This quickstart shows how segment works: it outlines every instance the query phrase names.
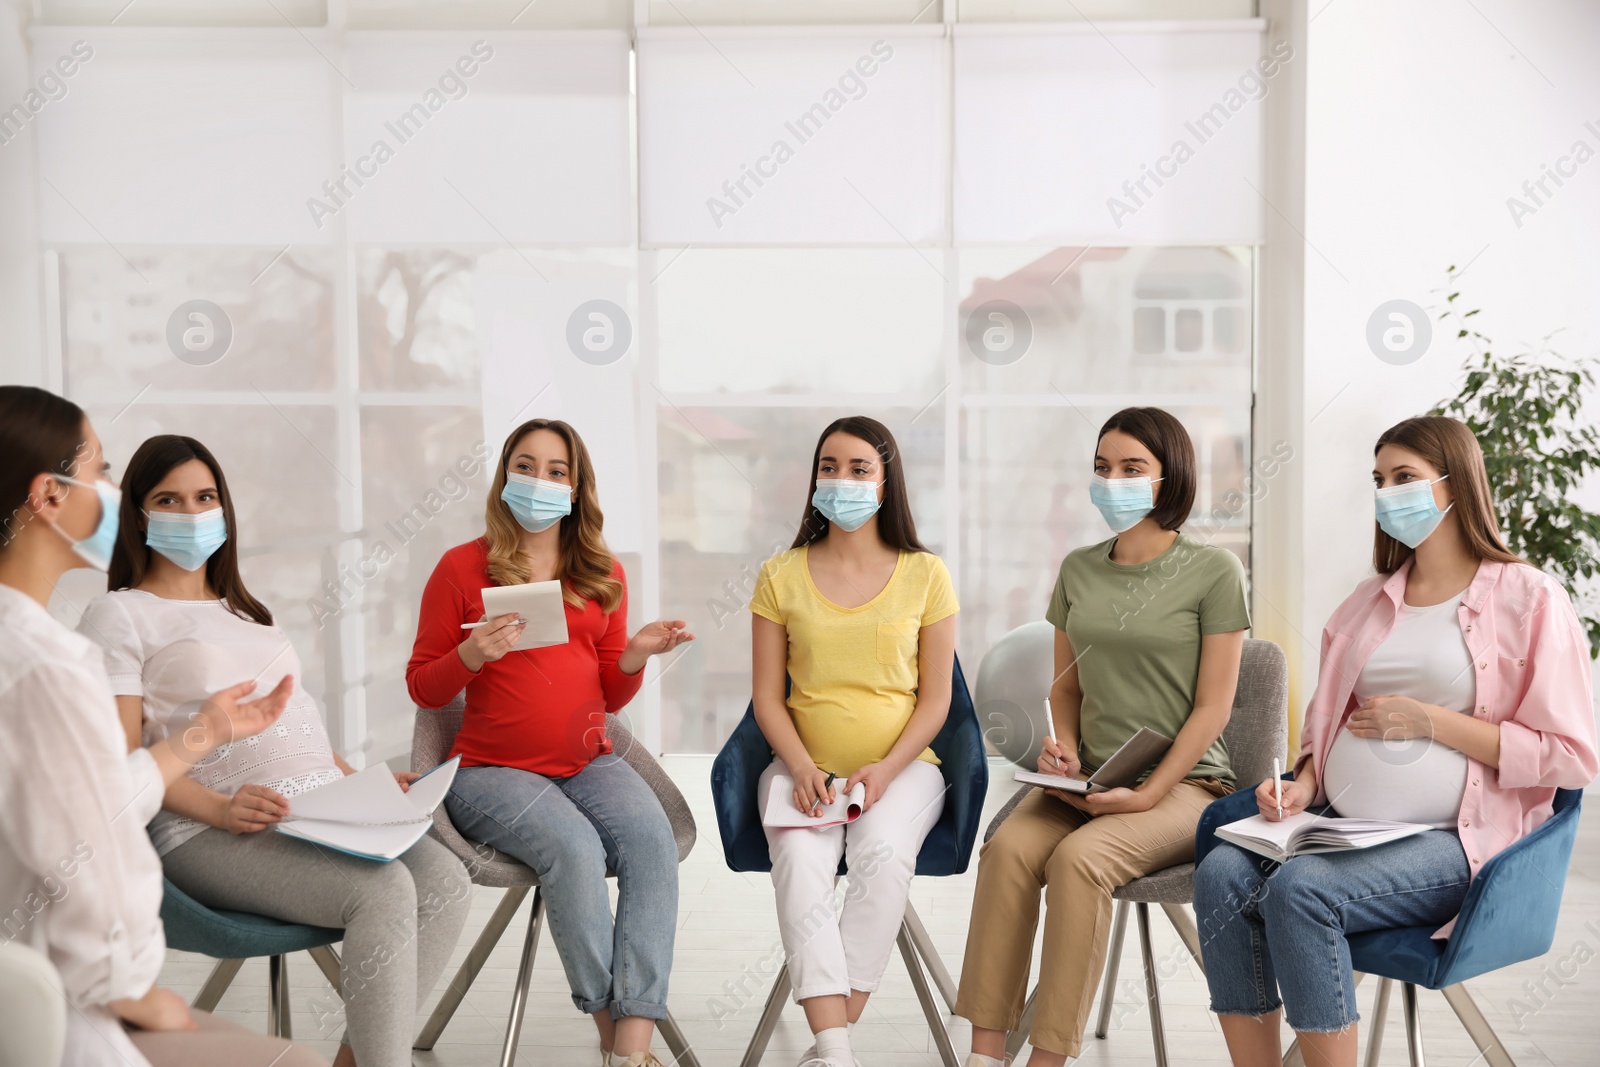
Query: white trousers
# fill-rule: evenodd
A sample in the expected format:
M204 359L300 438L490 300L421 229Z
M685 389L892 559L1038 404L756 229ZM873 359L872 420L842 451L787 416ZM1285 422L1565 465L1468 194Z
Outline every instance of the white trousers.
M878 801L853 823L825 828L766 828L781 934L796 1002L822 995L848 995L852 990L875 991L883 975L900 928L920 846L943 812L945 783L937 766L918 760L899 774ZM842 854L848 863L848 884L842 908L835 907L836 874ZM757 796L765 799L771 777L785 769L776 759L761 776Z

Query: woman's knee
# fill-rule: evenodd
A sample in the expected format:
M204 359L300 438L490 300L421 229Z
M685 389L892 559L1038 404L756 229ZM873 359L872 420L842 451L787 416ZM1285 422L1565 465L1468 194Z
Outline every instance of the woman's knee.
M1316 856L1303 856L1291 859L1273 872L1262 887L1258 906L1267 922L1305 920L1326 923L1333 917L1334 907L1329 892L1332 874L1327 863Z

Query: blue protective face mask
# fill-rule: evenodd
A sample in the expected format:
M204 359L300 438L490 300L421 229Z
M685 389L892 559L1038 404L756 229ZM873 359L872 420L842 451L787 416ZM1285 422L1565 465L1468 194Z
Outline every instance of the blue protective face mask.
M95 490L100 500L101 514L95 530L87 537L81 540L74 539L53 523L48 524L70 544L74 552L89 565L101 571L107 571L118 533L121 493L118 488L104 481L85 482L63 475L55 475L58 480L78 486Z
M1092 476L1089 491L1091 502L1096 506L1111 529L1117 533L1124 532L1135 525L1153 510L1153 484L1164 479L1151 479L1147 477L1112 479L1097 474Z
M855 531L867 522L881 507L877 490L882 483L860 481L849 479L818 479L811 502L829 522L846 531Z
M218 507L201 513L193 514L162 512L147 512L146 545L180 567L191 572L199 569L229 539L223 508Z
M1443 510L1438 509L1431 487L1437 482L1410 482L1408 483L1375 489L1375 511L1377 524L1389 536L1414 549L1433 533L1453 504ZM1436 481L1444 481L1447 474Z
M529 532L537 533L545 530L571 513L572 487L566 485L508 472L501 498L521 526Z

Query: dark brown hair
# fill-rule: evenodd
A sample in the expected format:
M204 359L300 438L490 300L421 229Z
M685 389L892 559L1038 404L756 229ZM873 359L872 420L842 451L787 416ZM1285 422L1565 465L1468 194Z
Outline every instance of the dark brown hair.
M486 502L486 538L489 546L488 575L496 585L522 584L530 580L531 568L519 549L522 529L501 497L514 448L524 436L542 429L558 434L566 443L574 489L571 514L561 521L557 578L562 579L563 600L581 610L586 600L594 600L605 614L617 609L624 592L622 583L611 576L615 561L603 538L603 515L599 505L594 467L578 431L564 421L538 418L524 422L506 438Z
M146 497L178 466L197 459L210 470L225 519L228 538L205 563L206 578L213 591L235 615L268 627L274 623L270 611L247 591L238 569L238 536L233 504L224 474L212 453L199 440L179 435L158 435L143 442L131 458L121 485L122 495L119 532L108 570L108 590L132 589L142 582L150 565L152 550L145 544L144 511Z
M790 548L798 548L824 537L828 530L828 521L811 501L816 489L817 471L824 442L833 433L845 433L859 438L874 446L883 468L883 496L878 515L877 527L880 539L888 546L903 551L925 552L929 550L918 540L911 512L900 453L892 434L881 422L866 416L851 416L835 420L824 429L818 439L811 466L811 482L800 527Z
M1178 530L1188 519L1193 508L1197 485L1197 463L1192 440L1181 422L1165 410L1154 407L1130 407L1113 414L1100 429L1096 443L1112 430L1128 434L1149 449L1161 466L1161 481L1150 516L1162 530Z
M86 440L86 419L81 407L51 392L31 386L0 385L0 508L4 517L0 535L0 552L11 544L24 524L31 482L41 472L72 477ZM96 471L81 480L88 481L99 475Z
M1414 453L1449 478L1454 508L1467 548L1477 559L1509 563L1527 563L1509 550L1501 534L1480 444L1465 423L1446 416L1420 416L1404 420L1382 433L1374 448L1374 455L1389 443ZM1412 548L1386 534L1375 522L1374 567L1380 573L1392 573L1414 554Z

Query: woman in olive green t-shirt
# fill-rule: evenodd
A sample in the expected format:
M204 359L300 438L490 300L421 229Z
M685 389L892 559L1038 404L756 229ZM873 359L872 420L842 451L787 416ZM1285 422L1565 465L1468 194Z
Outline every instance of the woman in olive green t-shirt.
M1158 408L1129 408L1115 414L1100 430L1090 496L1117 536L1069 554L1063 562L1046 618L1056 627L1051 703L1056 741L1044 740L1040 771L1078 777L1095 769L1142 726L1174 739L1165 756L1137 785L1085 796L1041 789L1026 796L982 850L956 1013L973 1022L971 1067L1000 1067L1007 1032L1019 1027L1043 885L1048 906L1029 1067L1057 1067L1080 1050L1087 1015L1105 958L1114 889L1142 875L1192 860L1195 829L1203 808L1235 785L1221 734L1231 712L1245 630L1250 624L1242 564L1228 551L1196 542L1178 531L1194 504L1196 465L1192 442L1178 419Z

